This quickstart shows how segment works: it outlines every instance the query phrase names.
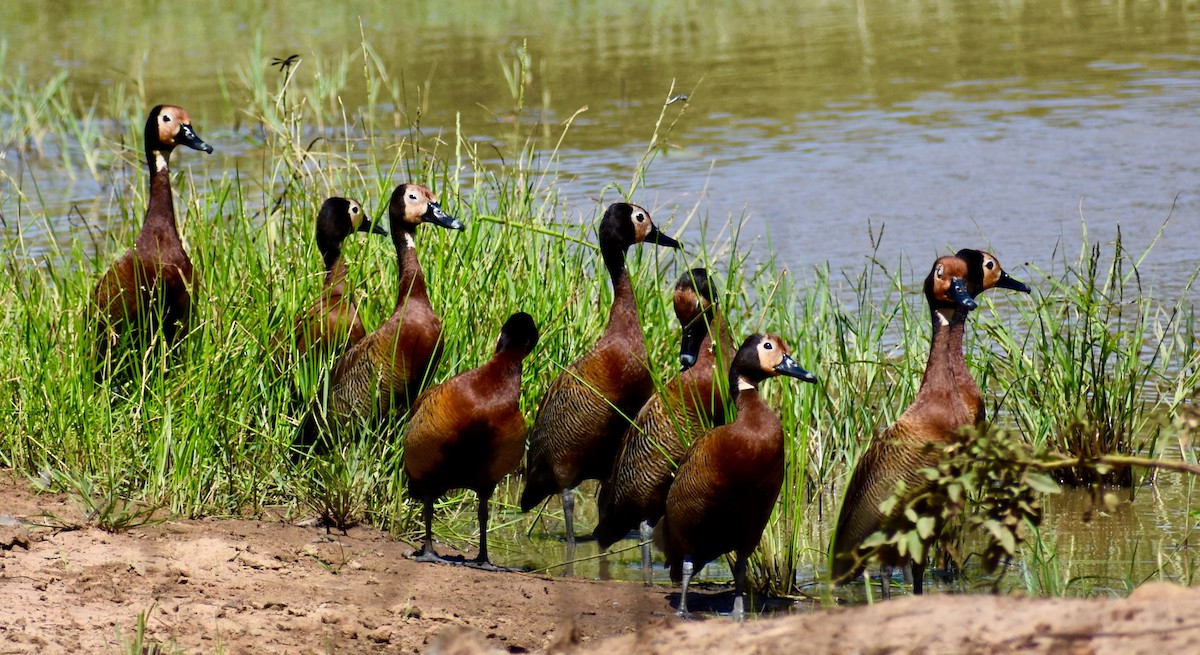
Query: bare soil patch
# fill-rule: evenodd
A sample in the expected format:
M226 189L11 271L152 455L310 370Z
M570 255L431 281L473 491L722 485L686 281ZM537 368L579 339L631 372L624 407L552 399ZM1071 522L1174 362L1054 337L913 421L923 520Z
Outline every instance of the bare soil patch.
M0 653L121 652L132 640L139 613L145 617L147 640L166 645L162 652L293 653L443 653L528 652L631 653L786 653L803 652L888 653L1129 653L1200 652L1200 592L1169 585L1148 585L1123 600L1071 600L939 595L757 620L738 627L721 618L685 623L672 616L678 589L514 573L489 573L461 567L420 564L408 558L414 547L368 527L354 528L346 536L275 521L243 520L175 520L112 534L93 528L58 531L12 520L43 521L44 513L83 522L73 505L60 496L32 493L26 483L0 475Z

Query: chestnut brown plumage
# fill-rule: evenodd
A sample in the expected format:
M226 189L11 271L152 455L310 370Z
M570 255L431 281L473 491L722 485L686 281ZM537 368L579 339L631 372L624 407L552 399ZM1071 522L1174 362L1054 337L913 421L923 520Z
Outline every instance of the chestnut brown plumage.
M292 338L297 352L301 355L329 356L341 352L362 340L366 333L351 294L346 292L345 285L347 269L342 250L343 241L355 232L383 235L388 234L365 216L360 204L355 200L339 197L333 197L326 200L319 211L316 223L316 242L324 263L325 275L320 295L294 322Z
M643 542L649 538L649 529L664 514L667 494L676 467L695 438L712 427L725 423L728 389L722 387L735 350L729 330L718 306L715 286L704 268L696 268L682 275L674 287L674 309L683 329L680 358L684 370L665 385L662 391L652 396L637 414L632 425L625 433L610 476L602 483L598 498L599 520L593 534L601 548L608 548L640 523ZM643 574L649 574L649 543L643 551Z
M159 105L152 109L146 121L144 133L146 159L150 174L148 208L133 247L118 258L100 279L93 293L93 303L99 331L97 340L98 380L111 373L113 348L126 339L140 347L145 346L159 329L169 345L186 332L191 309L193 266L179 236L174 210L168 159L177 144L210 153L214 149L198 137L185 110L177 106Z
M424 503L425 541L415 558L422 561L445 561L434 552L432 537L433 505L437 498L453 489L466 488L477 493L480 547L477 557L470 563L483 568L494 568L489 560L487 546L488 504L498 482L519 466L525 444L526 424L519 405L523 361L532 351L538 341L538 329L532 317L524 313L512 314L503 326L493 357L481 367L460 374L423 392L415 402L403 437L403 458L410 494Z
M337 360L332 370L327 398L320 398L306 420L300 437L304 446L315 444L322 432L337 441L344 431L366 426L374 429L385 423L387 418L406 412L427 377L437 367L442 347L442 325L430 302L423 273L415 250L415 230L420 223L429 223L451 229L464 229L462 222L444 213L430 189L416 184L402 184L394 190L389 203L389 223L398 263L399 289L394 311L380 327L367 335Z
M925 281L924 289L933 325L930 351L917 398L894 423L872 441L857 463L845 493L831 547L831 576L835 583L842 583L858 575L864 567L860 546L887 519L879 506L896 493L898 482L903 481L906 492L914 497L929 485L921 469L936 466L942 450L958 440L962 429L973 424L973 417L982 411L982 402L978 390L966 369L962 349L963 329L969 312L977 307L966 284L970 269L963 259L948 256L937 259ZM891 549L885 549L878 554L883 568L884 595L888 594L888 569L912 562L915 593L921 593L924 566Z
M744 619L744 590L747 559L758 544L782 486L785 465L784 436L780 420L759 396L758 385L765 379L783 374L813 383L817 379L794 362L786 345L778 336L755 334L746 339L735 355L729 371L729 384L737 414L734 421L705 433L694 442L684 456L668 492L665 515L654 531L655 544L665 553L672 580L683 582L679 613L687 616L687 593L692 574L720 555L734 550L736 557L734 566L735 592L733 618Z
M636 243L647 242L677 249L679 243L659 231L644 208L619 201L608 207L601 221L599 231L600 250L615 291L605 332L589 352L573 363L553 381L543 397L529 437L525 484L521 498L522 510L528 512L552 494L562 493L568 543L574 544L572 489L586 479L601 479L609 475L619 442L631 419L652 393L652 381L647 366L647 352L625 260L627 249Z

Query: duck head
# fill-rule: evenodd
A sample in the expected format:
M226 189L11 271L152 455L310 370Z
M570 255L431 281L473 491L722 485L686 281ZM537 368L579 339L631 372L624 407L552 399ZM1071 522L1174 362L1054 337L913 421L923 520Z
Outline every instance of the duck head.
M461 230L466 228L462 222L444 212L438 203L437 197L427 188L418 184L409 183L398 185L391 195L388 209L390 226L394 239L404 232L412 232L420 223L429 223L445 228Z
M969 266L964 260L954 256L944 256L935 261L925 281L924 288L927 301L931 309L948 325L953 314L958 311L969 312L977 307L968 287Z
M967 281L972 297L977 297L982 292L995 287L1003 288L1028 294L1032 291L1026 284L1010 276L1001 266L997 258L989 252L973 249L961 249L955 256L965 261L970 269Z
M327 260L331 258L336 259L344 240L356 231L384 235L388 234L367 218L359 203L354 200L341 197L331 197L324 202L318 214L316 226L316 238L319 249L325 256ZM327 261L326 266L330 265L332 261Z
M680 243L660 231L654 224L648 211L639 206L623 202L617 202L607 208L600 225L600 239L602 251L608 242L624 250L633 244L645 242L673 248L680 248Z
M539 331L535 321L528 313L519 312L511 315L503 325L496 347L496 352L510 350L518 352L523 356L530 354L539 340Z
M148 150L170 152L178 145L182 145L211 154L214 149L198 137L192 126L187 112L181 107L170 105L158 105L151 110L145 129L145 141Z
M681 370L686 370L695 364L698 358L700 347L714 317L716 290L705 268L695 268L681 275L674 288L673 301L675 313L683 328L680 355Z
M782 375L796 378L814 384L817 380L815 376L798 365L791 356L790 350L784 341L778 336L759 333L749 336L740 347L731 365L730 374L731 388L742 390L756 388L761 381L771 377Z

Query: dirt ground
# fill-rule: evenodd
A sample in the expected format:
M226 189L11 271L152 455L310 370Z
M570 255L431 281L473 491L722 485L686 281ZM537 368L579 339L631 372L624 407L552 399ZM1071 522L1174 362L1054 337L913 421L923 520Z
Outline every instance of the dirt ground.
M513 573L490 573L459 567L419 564L407 558L413 547L370 528L355 528L346 536L280 522L244 520L176 520L113 534L93 528L58 530L30 525L48 512L60 519L81 519L73 505L60 496L32 493L27 485L0 473L0 653L127 652L142 614L147 643L166 645L160 652L293 653L434 653L460 655L499 652L618 653L1131 653L1200 652L1200 591L1165 585L1147 585L1126 599L1085 601L942 595L760 619L738 627L722 617L685 623L672 616L678 589Z

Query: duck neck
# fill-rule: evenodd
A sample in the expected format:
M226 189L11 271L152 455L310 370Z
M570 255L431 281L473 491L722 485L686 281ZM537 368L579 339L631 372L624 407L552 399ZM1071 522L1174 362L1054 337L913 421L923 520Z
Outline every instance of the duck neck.
M627 247L623 247L618 243L602 239L601 244L602 255L613 286L614 296L610 310L607 334L622 331L637 332L641 343L640 323L631 280L627 270L625 258Z
M962 353L961 325L966 316L944 308L931 310L933 330L929 355L919 391L912 407L936 406L944 409L937 414L946 424L944 428L952 431L971 422L971 415L965 405L956 370L961 367L965 370Z
M764 444L780 441L779 420L761 399L757 382L750 381L746 377L730 373L730 390L736 412L733 422L746 426L742 433L756 440L762 439Z
M957 342L954 337L955 330L954 325L958 320L958 314L945 309L931 309L932 329L931 344L926 366L921 383L922 390L934 382L952 379L953 363L957 359L962 360L961 347L961 329ZM957 348L957 356L952 352Z
M327 295L339 295L343 292L345 280L347 273L347 267L339 245L327 250L322 250L326 269L326 275L324 280L323 287Z
M393 240L396 249L398 265L399 289L396 310L400 309L410 297L427 298L427 291L425 279L417 257L415 246L415 226L405 225L394 232Z
M708 337L709 349L712 354L714 364L724 370L728 369L737 350L733 340L732 334L721 312L714 308L714 318L711 324Z
M159 250L163 244L180 243L173 206L173 200L169 169L169 161L170 151L153 148L148 145L146 153L148 166L150 174L148 207L142 228L137 238L136 245L139 250Z
M733 386L731 391L739 416L743 416L745 412L762 403L757 386L751 384L747 385L743 380Z
M516 350L501 350L494 354L492 360L492 366L499 370L502 374L506 382L517 387L519 394L519 388L523 370L523 362L527 354Z
M961 309L956 311L950 326L949 350L951 368L955 383L964 404L973 423L978 424L982 423L985 417L982 395L977 384L966 365L963 346L966 326L969 313Z

